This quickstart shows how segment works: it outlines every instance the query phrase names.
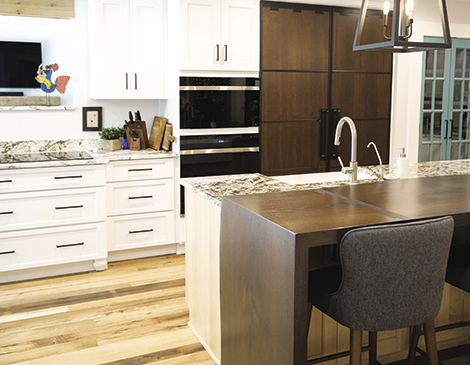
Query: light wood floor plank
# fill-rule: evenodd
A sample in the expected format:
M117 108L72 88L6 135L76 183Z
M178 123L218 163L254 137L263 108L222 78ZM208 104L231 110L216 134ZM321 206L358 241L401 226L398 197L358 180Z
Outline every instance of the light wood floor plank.
M0 364L31 365L96 365L100 364L117 365L155 364L164 365L211 365L215 364L188 327L188 313L185 296L185 268L184 255L165 256L117 262L109 265L108 269L102 272L94 272L4 284L0 284Z

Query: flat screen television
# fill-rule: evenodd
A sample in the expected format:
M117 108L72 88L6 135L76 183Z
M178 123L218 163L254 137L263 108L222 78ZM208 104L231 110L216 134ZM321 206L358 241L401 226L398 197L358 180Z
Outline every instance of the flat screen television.
M39 88L40 86L35 78L38 67L42 62L41 42L22 42L0 41L0 88Z

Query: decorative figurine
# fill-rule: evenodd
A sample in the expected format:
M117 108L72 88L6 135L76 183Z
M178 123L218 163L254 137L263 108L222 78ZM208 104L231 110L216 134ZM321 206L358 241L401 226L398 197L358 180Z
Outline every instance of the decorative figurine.
M58 63L53 63L55 64L45 65L43 68L41 63L38 68L36 79L42 89L46 94L49 101L50 94L56 90L61 93L65 93L67 84L70 78L69 76L58 76L55 81L55 83L52 83L52 73L59 69Z

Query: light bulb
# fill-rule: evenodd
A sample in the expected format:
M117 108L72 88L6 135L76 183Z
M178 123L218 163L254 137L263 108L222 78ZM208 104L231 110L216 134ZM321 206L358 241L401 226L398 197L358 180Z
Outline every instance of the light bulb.
M413 13L414 7L413 0L408 0L406 4L406 15L410 17L411 15L412 17L412 11Z
M384 15L388 15L390 10L390 1L385 1L384 3L384 7L383 11Z

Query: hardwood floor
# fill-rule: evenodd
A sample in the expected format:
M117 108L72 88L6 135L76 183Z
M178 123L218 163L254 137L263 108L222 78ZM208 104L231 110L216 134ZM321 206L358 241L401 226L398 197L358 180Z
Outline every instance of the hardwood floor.
M184 364L211 365L215 364L188 327L188 310L185 303L185 255L171 255L111 263L106 271L55 277L0 285L0 364L46 365L93 365L97 364L116 365L138 365L143 364L176 365Z

